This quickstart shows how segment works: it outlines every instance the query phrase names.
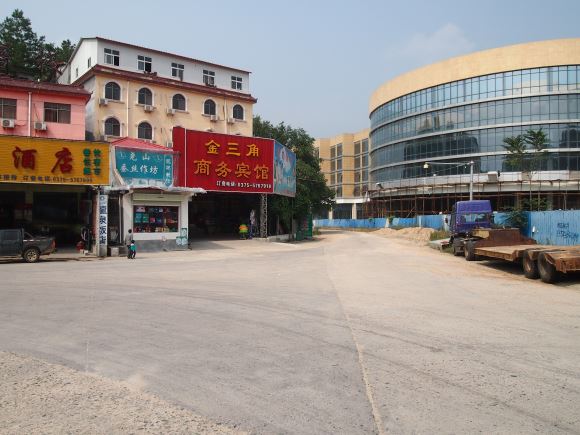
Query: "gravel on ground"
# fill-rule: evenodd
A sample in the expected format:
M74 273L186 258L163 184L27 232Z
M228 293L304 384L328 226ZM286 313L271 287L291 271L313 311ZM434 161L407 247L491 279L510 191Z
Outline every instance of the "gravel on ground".
M81 434L144 433L199 434L239 434L244 433L207 420L185 409L168 403L152 395L140 391L133 385L103 378L94 374L79 372L67 367L53 364L30 357L7 352L0 352L0 434L30 434L34 433L53 434L70 433Z

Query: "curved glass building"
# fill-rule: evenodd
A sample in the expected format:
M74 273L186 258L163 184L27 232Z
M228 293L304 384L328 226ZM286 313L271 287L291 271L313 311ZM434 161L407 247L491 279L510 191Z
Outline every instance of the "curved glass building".
M490 198L497 209L512 205L531 192L545 200L553 208L579 208L580 183L578 171L580 167L580 39L566 39L517 45L484 51L450 59L412 71L387 82L375 91L370 100L371 181L375 198L389 199L389 209L392 214L446 212L456 200L467 199L470 185L476 198ZM504 138L524 134L529 130L544 130L549 140L536 171L525 173L516 171L507 162ZM472 166L474 175L469 175Z

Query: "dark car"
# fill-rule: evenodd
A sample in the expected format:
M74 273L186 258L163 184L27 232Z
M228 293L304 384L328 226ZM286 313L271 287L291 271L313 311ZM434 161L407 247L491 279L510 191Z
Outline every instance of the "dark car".
M44 237L40 236L34 237L22 229L0 229L0 257L22 257L25 261L30 263L38 261L41 255L49 255L55 251L55 239L52 237Z

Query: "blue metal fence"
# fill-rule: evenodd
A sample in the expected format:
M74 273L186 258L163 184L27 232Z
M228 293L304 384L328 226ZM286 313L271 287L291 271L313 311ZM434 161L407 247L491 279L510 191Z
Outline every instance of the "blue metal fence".
M568 245L575 245L580 244L580 211L546 211L544 212L527 212L528 226L521 232L526 236L535 238L539 244ZM393 218L388 227L421 227L432 228L437 230L448 229L445 219L450 217L447 215L425 215L412 218ZM387 226L387 218L376 218L372 219L322 219L314 221L315 227L362 228L382 228ZM504 213L494 213L494 222L498 225L506 225L508 214Z

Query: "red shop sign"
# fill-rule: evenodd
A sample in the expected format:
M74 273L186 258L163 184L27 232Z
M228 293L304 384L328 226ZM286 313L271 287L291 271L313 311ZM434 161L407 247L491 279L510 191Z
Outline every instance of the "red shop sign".
M174 151L180 153L178 177L178 186L189 187L200 187L208 191L256 193L273 193L273 154L274 140L189 130L177 127L173 131L173 143Z

